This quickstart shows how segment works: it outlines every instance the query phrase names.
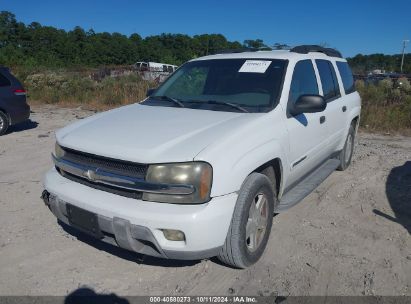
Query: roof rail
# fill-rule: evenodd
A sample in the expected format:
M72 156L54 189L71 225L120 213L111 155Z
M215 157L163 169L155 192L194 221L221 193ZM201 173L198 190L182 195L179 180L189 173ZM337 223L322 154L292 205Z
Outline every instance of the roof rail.
M253 48L249 48L243 47L245 48L229 49L224 49L218 50L210 54L219 54L236 53L249 52L266 51L270 51L273 49L269 47Z
M343 58L341 53L337 50L332 48L328 48L322 47L318 45L300 45L293 47L290 51L292 52L304 54L306 54L310 52L320 52L325 54L328 56L334 57Z

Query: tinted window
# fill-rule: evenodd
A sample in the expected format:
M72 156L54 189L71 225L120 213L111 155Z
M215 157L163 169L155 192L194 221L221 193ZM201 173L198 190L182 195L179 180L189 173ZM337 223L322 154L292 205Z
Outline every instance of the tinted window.
M319 94L317 82L313 66L311 60L304 60L298 62L295 67L290 88L289 101L295 103L299 96L307 94L313 94L317 95Z
M337 62L337 66L341 77L342 79L344 89L346 94L347 94L351 93L355 91L354 81L353 77L352 72L347 62Z
M0 87L9 86L11 85L11 83L5 76L0 73Z
M340 92L334 69L334 68L331 62L326 60L316 60L316 62L320 77L322 85L323 91L323 95L326 101L340 96Z

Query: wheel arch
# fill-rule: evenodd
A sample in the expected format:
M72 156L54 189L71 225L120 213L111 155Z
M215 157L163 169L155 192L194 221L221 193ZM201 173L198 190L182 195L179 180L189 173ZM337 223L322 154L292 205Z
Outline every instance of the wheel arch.
M0 105L0 112L4 113L9 119L10 121L10 116L8 112L2 107Z
M355 130L355 134L357 133L359 126L360 118L360 114L358 109L354 109L351 113L350 118L347 119L345 123L345 129L342 137L337 147L337 151L339 151L343 149L347 135L351 126L354 125Z
M7 131L8 127L12 124L10 114L5 110L1 107L0 108L0 113L3 114L4 114L6 121L6 127L1 129L1 135L5 134Z
M282 193L283 175L283 167L281 159L277 157L267 162L260 166L250 173L250 174L255 172L263 174L267 176L273 184L277 198L280 198Z
M354 126L356 133L359 127L360 117L360 116L361 115L358 115L354 117L351 121L351 125L355 125Z

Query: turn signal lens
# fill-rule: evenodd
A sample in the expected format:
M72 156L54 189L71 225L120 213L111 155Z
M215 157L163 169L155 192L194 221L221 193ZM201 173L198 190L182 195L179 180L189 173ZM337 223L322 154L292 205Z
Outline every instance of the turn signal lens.
M200 199L204 201L207 200L210 193L211 188L210 190L212 176L211 167L208 166L208 167L203 168L203 170L201 172L199 187L199 189L198 190Z

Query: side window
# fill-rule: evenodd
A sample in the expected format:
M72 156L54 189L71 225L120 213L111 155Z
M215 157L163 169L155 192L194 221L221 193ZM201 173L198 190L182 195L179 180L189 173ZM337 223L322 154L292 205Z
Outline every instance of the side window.
M0 87L4 87L12 85L11 84L11 82L4 76L0 73Z
M322 85L324 98L326 101L330 101L336 97L340 97L340 92L339 87L334 68L331 62L327 60L316 60L316 64L318 69Z
M352 72L347 62L336 62L341 77L342 79L344 89L346 94L347 94L351 93L355 91L354 79L353 78Z
M319 93L317 81L314 69L311 60L302 60L297 63L295 67L290 88L289 98L289 102L295 103L299 96L307 94L317 95Z
M141 65L140 70L143 71L148 71L149 70L148 63L141 63Z

